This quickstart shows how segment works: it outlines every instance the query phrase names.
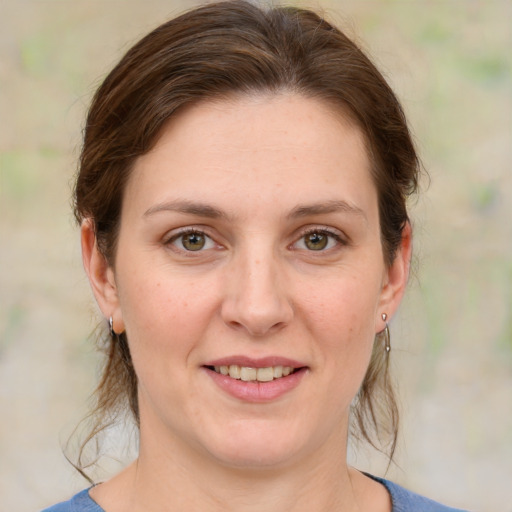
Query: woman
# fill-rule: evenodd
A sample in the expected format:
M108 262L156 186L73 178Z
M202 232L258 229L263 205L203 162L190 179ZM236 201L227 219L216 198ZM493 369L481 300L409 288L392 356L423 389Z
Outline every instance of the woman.
M388 437L387 447L392 458L399 420L388 374L390 343L388 324L399 306L407 281L413 240L405 201L417 188L419 165L402 110L389 86L364 54L345 35L311 12L292 8L261 9L243 1L207 5L160 26L134 46L108 76L96 94L88 116L76 188L76 217L81 226L83 260L96 300L111 330L107 343L108 358L97 394L97 423L90 438L123 406L128 406L139 428L139 453L136 461L110 480L85 491L48 511L215 511L219 510L316 511L452 511L385 480L364 474L347 465L347 439L353 427L369 442Z

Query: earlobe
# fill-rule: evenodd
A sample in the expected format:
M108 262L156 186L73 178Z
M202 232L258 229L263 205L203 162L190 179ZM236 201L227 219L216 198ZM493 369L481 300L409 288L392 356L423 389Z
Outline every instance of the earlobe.
M116 283L113 269L99 249L98 246L93 221L90 219L86 219L82 222L81 231L82 256L84 268L86 272L93 292L99 307L105 317L108 318L111 316L116 320L116 326L119 326L122 321Z
M376 330L378 333L385 327L380 323L382 312L386 313L387 318L391 318L397 310L405 291L408 281L412 251L412 229L410 223L407 222L402 232L402 239L394 260L386 271L380 298L379 321Z

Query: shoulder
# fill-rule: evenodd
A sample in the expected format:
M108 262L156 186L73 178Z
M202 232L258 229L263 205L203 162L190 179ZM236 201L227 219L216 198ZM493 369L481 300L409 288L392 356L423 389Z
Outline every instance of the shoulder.
M392 512L468 512L461 510L445 506L419 495L404 488L399 485L387 480L370 475L367 475L379 482L386 487L391 496L393 507Z
M105 512L99 505L92 500L89 494L89 489L85 489L74 496L74 497L67 501L59 503L44 510L41 512Z

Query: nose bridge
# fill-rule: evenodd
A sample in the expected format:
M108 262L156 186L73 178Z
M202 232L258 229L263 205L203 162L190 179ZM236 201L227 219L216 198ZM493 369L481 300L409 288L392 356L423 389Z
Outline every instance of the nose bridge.
M291 319L293 313L285 285L282 265L270 244L250 244L237 254L232 263L234 268L230 269L228 277L230 282L223 306L223 314L225 322L232 326L242 327L253 336L261 336L285 326Z

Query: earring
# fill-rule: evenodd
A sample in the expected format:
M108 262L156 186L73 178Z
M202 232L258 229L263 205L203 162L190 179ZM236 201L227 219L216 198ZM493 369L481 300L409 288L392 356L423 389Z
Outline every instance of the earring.
M113 317L111 316L110 315L109 322L110 335L111 337L115 337L117 336L117 332L116 334L113 327Z
M386 353L389 354L390 350L391 350L390 339L390 334L388 325L387 320L388 316L386 313L382 313L381 317L384 322L386 322L384 330L380 332L384 334L385 346Z

